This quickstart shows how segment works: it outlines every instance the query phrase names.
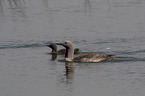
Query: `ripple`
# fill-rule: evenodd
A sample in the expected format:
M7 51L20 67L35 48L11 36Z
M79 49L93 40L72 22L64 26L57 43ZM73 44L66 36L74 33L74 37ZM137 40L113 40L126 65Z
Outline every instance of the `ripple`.
M25 42L27 43L23 42L25 43L21 42L12 42L8 43L10 42L5 42L5 44L3 43L0 44L0 49L11 49L24 48L28 48L41 47L45 47L46 45L51 43L52 42L47 42L43 41L41 42L27 42L29 43Z

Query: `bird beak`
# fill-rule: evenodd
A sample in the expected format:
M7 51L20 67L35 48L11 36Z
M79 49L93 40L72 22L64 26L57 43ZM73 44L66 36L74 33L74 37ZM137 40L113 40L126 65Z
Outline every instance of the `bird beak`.
M62 43L54 43L57 45L62 45Z
M45 45L48 47L50 47L50 45Z

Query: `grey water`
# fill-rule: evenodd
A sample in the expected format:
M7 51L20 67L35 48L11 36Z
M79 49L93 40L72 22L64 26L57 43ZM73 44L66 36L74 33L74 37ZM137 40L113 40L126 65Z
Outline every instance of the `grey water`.
M0 0L0 96L144 96L145 92L145 22L145 0ZM105 54L110 54L122 57L115 60L95 63L69 63L62 61L64 59L64 55L50 55L51 49L46 46L48 44L65 41L65 40L69 40L73 42L76 48L79 48L81 52L95 52ZM58 46L58 50L64 47Z

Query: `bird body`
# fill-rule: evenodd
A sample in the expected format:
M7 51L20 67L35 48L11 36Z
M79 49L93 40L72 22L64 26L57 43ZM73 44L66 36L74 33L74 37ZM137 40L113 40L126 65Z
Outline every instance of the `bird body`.
M72 42L70 41L64 41L66 42L56 43L57 45L61 45L65 47L66 48L65 59L66 61L70 61L73 62L71 61L76 62L97 62L102 61L108 59L115 58L118 56L104 54L92 53L88 53L75 56L74 55L74 46Z

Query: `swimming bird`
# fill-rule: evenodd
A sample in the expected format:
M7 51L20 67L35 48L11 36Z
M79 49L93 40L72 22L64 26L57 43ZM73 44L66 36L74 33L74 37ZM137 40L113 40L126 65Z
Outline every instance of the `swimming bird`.
M52 49L52 52L50 53L59 54L65 54L66 50L67 49L62 49L57 51L57 46L55 44L46 45ZM77 48L75 49L74 50L74 54L78 54L79 53L79 49Z
M75 56L74 55L74 44L70 41L64 41L66 42L56 43L57 45L61 45L65 47L66 48L65 59L66 61L73 62L97 62L102 61L108 59L114 58L118 56L110 55L103 54L93 53L88 53Z

